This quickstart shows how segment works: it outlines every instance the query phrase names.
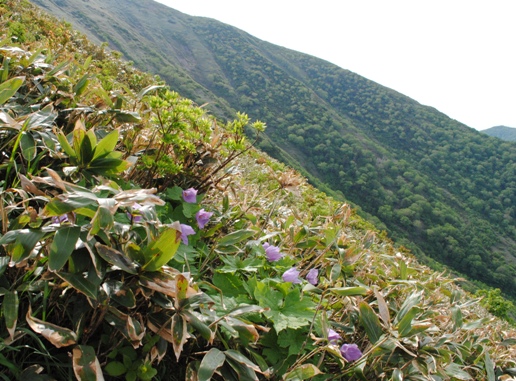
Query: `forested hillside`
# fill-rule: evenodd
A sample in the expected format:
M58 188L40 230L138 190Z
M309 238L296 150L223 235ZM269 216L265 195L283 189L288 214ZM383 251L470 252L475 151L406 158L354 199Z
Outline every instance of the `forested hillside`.
M210 19L190 17L151 1L124 1L34 0L36 4L71 22L97 41L106 42L140 67L158 74L172 86L199 104L209 103L206 107L220 117L226 118L239 109L267 123L266 139L261 140L260 147L273 156L299 169L315 184L329 193L350 201L372 216L378 226L386 229L398 242L410 247L420 258L430 257L478 280L503 289L506 294L516 297L516 148L514 144L489 137L403 95L322 60L261 41L235 28Z
M487 135L499 138L503 140L510 141L516 141L516 128L512 127L502 126L497 126L484 130L480 132L487 134Z

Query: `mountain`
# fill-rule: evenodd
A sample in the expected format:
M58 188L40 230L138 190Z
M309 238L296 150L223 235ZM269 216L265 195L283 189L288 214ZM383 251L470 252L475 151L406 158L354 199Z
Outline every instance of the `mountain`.
M253 147L244 134L244 126L263 134L263 124L250 122L244 114L225 123L159 81L120 58L24 0L0 0L0 218L0 379L5 380L57 381L80 380L316 380L510 380L515 375L516 331L509 321L514 305L501 297L500 290L481 290L475 297L459 287L457 278L429 269L362 218L347 204L333 199L307 183L300 174Z
M323 60L262 41L238 29L207 18L191 17L149 0L34 0L35 4L68 21L95 41L106 42L138 67L156 73L174 89L210 110L222 119L234 116L237 110L245 112L253 119L265 121L267 138L259 142L260 148L274 157L298 169L314 184L328 193L357 205L381 228L386 230L399 243L409 247L421 259L438 261L472 278L503 289L506 294L516 297L516 149L513 144L489 137L445 115L434 108L425 106L397 92Z
M494 126L496 127L489 128L481 131L481 132L493 137L508 141L516 141L516 128L512 127L502 126Z

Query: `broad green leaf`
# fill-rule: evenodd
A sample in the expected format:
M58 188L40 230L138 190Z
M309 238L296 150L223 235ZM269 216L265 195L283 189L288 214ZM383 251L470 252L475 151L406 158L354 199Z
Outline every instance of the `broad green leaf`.
M258 378L255 372L260 372L259 367L244 356L239 352L230 349L225 352L227 361L231 366L238 376L240 380L253 381L258 381Z
M85 134L80 145L80 162L85 166L89 166L92 160L94 153L95 148L97 144L97 140L94 131L90 128Z
M101 230L105 231L109 231L113 226L114 222L114 218L109 209L100 205L91 222L91 228L88 234L88 239L96 235Z
M113 130L107 135L99 141L94 150L94 154L92 160L93 161L98 158L102 157L112 152L115 148L118 141L119 135L118 130Z
M98 253L104 260L112 265L116 266L125 271L131 274L137 274L139 265L130 258L119 251L110 247L101 244L97 242L95 245Z
M198 381L209 381L213 375L216 370L223 364L226 358L224 353L216 348L211 348L201 361L198 373Z
M52 271L58 271L64 266L74 249L79 238L81 228L77 226L65 226L67 227L62 227L55 233L53 241L50 247L48 262L49 270Z
M62 272L58 272L57 275L61 278L67 282L75 289L80 292L84 294L88 297L95 300L97 299L98 287L89 280L85 278L82 274L73 274Z
M300 381L307 380L317 375L323 373L315 365L311 364L304 364L298 367L297 367L292 371L288 373L283 376L283 380L288 381Z
M493 362L491 359L487 350L485 350L484 359L484 365L487 377L487 381L496 381L496 377L494 371L495 367Z
M202 321L194 312L185 309L182 313L187 319L190 325L199 333L200 333L203 338L208 341L208 345L212 343L215 337L215 332L211 330L209 326Z
M74 373L78 381L103 381L104 378L100 364L95 354L95 350L92 346L78 345L73 349L72 354L72 360Z
M73 90L76 96L80 96L86 89L88 85L89 81L89 74L86 74L80 79L74 87Z
M0 276L3 275L3 274L7 268L10 260L10 258L6 256L2 256L1 258L0 256Z
M487 324L489 322L489 318L484 318L469 322L462 325L461 329L466 330L471 330L476 329Z
M25 80L25 76L15 77L8 80L0 84L0 105L2 105L8 101L18 90L23 84Z
M115 118L118 122L123 123L137 123L141 122L141 118L139 114L136 112L124 111L118 110L116 111L115 112Z
M73 149L65 135L61 132L58 132L57 137L58 140L61 146L61 147L64 151L70 158L75 160L77 155L76 154L75 150Z
M335 294L341 296L352 296L363 295L367 294L369 290L367 288L363 287L340 287L336 288L331 288L328 290Z
M127 169L130 165L129 161L117 158L113 158L105 157L103 158L98 158L91 162L88 168L91 171L95 172L99 174L110 175L116 175L121 173Z
M12 232L16 234L15 242L9 245L7 249L8 253L11 254L11 259L14 263L18 263L28 257L38 242L43 238L46 233L42 230L38 229L22 229L18 230ZM0 241L1 241L9 235L5 234Z
M362 301L359 306L360 316L360 321L366 332L370 340L374 344L379 340L383 333L382 327L378 317L374 311L368 303Z
M403 319L403 318L408 311L413 307L419 304L421 300L422 294L422 292L418 292L410 294L405 301L402 305L399 311L394 320L394 324L396 324Z
M170 227L161 233L158 239L147 246L143 252L146 262L142 268L147 271L155 271L159 269L173 258L181 241L181 233L177 230L171 227Z
M127 369L125 365L121 362L117 361L112 361L107 364L104 369L109 376L116 377L120 376L126 373Z
M463 317L462 312L460 308L456 306L453 306L452 308L451 306L452 318L454 325L454 330L459 329L463 326Z
M412 330L412 321L416 315L420 312L420 308L415 306L414 306L407 312L403 318L398 324L397 328L399 333L401 337L404 337L408 335Z
M36 143L31 133L23 132L21 137L20 144L22 155L25 159L26 160L30 162L31 161L36 157L37 152Z
M4 296L2 304L2 311L4 316L6 327L9 333L10 338L13 339L16 328L17 321L18 317L19 301L18 296L16 291L8 291Z
M113 280L109 280L102 285L102 287L108 296L109 297L116 302L121 305L128 308L134 308L136 304L136 300L135 296L133 292L124 282Z
M248 230L242 229L244 230L239 230L229 234L225 236L218 241L218 245L221 246L228 246L236 244L248 239L256 234L256 231L252 230Z
M71 330L67 328L61 327L51 323L46 322L31 316L32 312L30 305L26 315L26 320L29 325L34 332L40 334L53 344L57 348L68 346L76 344L77 340L77 334Z
M446 374L450 376L459 380L471 380L473 379L470 374L464 371L459 365L455 363L450 363L445 369Z
M396 368L397 369L394 369L391 380L394 381L403 381L403 373L400 369Z

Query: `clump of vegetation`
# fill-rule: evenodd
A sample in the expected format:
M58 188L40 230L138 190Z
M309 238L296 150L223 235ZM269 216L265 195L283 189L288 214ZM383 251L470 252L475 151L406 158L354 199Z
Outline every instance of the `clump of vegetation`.
M418 264L409 253L399 251L352 210L310 187L299 175L253 149L242 133L249 122L244 114L228 124L218 123L199 107L83 39L65 25L58 26L25 2L5 1L0 3L1 24L10 26L0 44L0 220L0 375L1 379L66 380L160 380L358 379L367 380L494 379L514 373L513 332L505 322L493 318L470 296L457 287L453 281ZM14 37L28 16L40 28L26 29L23 42ZM259 122L252 124L259 133L265 127ZM58 29L65 40L55 43ZM108 69L123 66L125 73Z

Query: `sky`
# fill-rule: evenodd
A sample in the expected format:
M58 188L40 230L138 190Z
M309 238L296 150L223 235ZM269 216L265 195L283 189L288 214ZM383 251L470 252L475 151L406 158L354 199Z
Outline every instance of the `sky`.
M516 0L321 0L315 1L295 0L156 0L188 15L209 17L239 28L262 40L324 59L410 97L425 105L432 106L450 117L478 130L500 125L516 127Z

